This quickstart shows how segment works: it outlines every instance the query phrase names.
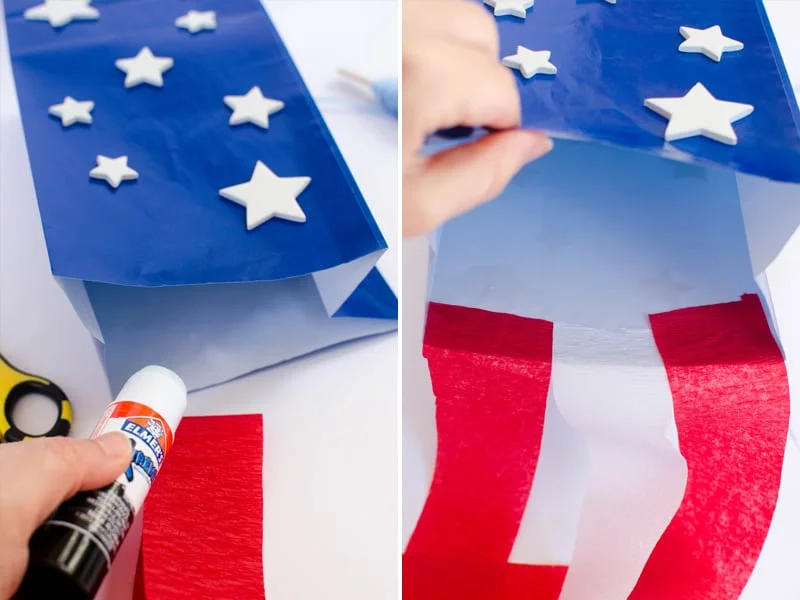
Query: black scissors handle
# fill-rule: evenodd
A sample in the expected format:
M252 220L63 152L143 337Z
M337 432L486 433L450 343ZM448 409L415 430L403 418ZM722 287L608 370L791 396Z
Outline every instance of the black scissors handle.
M17 369L0 355L0 442L17 442L28 438L66 436L70 431L72 420L72 410L71 405L66 395L60 387L48 380ZM31 434L25 431L15 423L13 416L14 409L24 397L33 394L41 395L52 401L57 406L58 414L52 427L43 434L37 435Z
M69 434L71 423L71 415L64 413L69 410L67 404L67 398L63 391L56 385L52 383L45 384L35 380L29 380L18 383L8 392L4 408L6 421L10 427L2 434L4 441L9 442L21 441L27 438L65 436ZM39 394L48 398L57 406L58 414L55 422L52 428L43 434L39 435L30 434L21 429L13 420L13 411L18 402L29 394Z

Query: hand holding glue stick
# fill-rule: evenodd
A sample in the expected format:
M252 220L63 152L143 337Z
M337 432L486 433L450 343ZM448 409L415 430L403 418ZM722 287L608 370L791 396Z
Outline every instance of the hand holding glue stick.
M79 440L60 437L31 439L27 441L0 445L0 531L3 535L0 550L0 600L8 600L21 583L28 561L28 542L34 531L60 503L78 492L108 485L127 467L131 458L130 445L126 437L120 433L111 433L92 440Z
M99 589L174 440L174 433L186 409L186 387L176 374L164 368L152 366L135 373L123 387L115 401L109 406L89 440L77 440L50 438L7 444L0 448L0 530L4 538L0 550L0 600L43 600L49 598L64 600L92 600Z

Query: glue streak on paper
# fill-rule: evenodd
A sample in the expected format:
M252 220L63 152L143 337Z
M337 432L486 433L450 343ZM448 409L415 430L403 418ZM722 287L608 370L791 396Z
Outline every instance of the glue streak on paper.
M31 556L30 564L20 591L24 599L58 598L64 600L90 600L94 598L114 559L173 443L174 433L185 411L187 399L185 385L175 373L162 367L149 366L134 374L123 387L115 401L109 406L91 436L95 438L109 432L122 431L131 442L132 458L127 470L111 485L99 490L80 493L61 505L37 531L30 542Z

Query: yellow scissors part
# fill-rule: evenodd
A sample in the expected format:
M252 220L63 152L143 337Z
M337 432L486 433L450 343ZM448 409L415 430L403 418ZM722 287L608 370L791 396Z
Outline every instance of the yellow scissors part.
M54 383L44 378L24 372L14 367L0 355L0 442L12 442L37 437L45 437L64 436L68 435L73 419L71 404L62 390ZM48 431L41 435L34 435L26 433L13 422L12 413L15 405L24 397L30 394L40 394L45 396L55 403L58 408L58 415L54 426Z

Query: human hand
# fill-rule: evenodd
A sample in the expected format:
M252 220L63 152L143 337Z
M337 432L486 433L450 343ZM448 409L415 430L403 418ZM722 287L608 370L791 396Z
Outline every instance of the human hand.
M122 433L114 432L92 440L79 440L64 438L41 438L0 445L0 540L0 600L8 600L16 591L27 567L29 539L40 524L65 500L79 492L100 488L113 482L127 467L131 459L131 444Z
M420 235L435 228L447 220L497 196L524 165L551 151L552 141L542 133L517 129L521 121L520 99L512 72L498 61L499 44L497 27L491 14L477 3L460 0L404 0L403 8L403 236ZM425 139L437 130L466 125L500 129L476 141L427 157L420 154Z

